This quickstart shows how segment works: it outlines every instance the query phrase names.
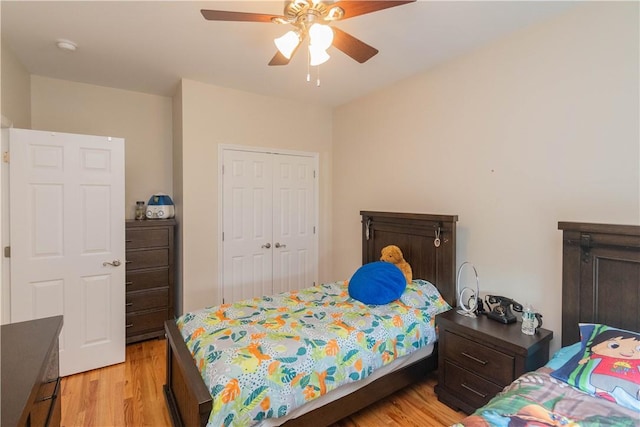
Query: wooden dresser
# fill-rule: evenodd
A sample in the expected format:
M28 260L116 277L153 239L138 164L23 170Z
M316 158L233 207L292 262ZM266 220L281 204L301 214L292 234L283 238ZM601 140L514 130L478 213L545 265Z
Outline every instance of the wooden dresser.
M61 393L59 373L59 343L58 339L63 323L62 315L40 319L4 325L1 328L1 426L23 427L60 426L61 418Z
M126 338L127 344L147 339L164 336L164 321L174 317L174 237L176 222L172 219L166 220L130 220L126 222Z
M470 413L479 407L484 405L507 385L525 372L532 371L544 365L549 360L549 345L554 332L541 328L532 336L521 333L521 323L503 324L481 315L475 318L460 315L453 309L436 316L436 323L439 329L439 351L438 383L435 389L439 400L451 407Z

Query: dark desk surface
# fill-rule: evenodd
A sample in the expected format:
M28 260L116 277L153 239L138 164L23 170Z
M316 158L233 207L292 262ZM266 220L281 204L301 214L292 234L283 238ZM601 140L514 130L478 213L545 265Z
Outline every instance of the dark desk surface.
M0 331L1 341L0 345L1 363L0 369L1 379L1 405L1 426L15 426L20 424L24 409L32 404L36 397L38 389L35 385L40 383L44 375L44 371L47 367L47 357L58 343L57 338L61 330L63 322L63 316L52 317L17 323L2 325Z

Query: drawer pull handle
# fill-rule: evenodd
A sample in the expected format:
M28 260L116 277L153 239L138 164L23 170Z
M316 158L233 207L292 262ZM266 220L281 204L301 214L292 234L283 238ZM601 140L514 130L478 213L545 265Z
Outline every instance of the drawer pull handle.
M127 328L133 327L133 324L127 324L126 327Z
M133 240L125 240L125 243L129 243L133 242Z
M133 303L131 302L129 302L124 305L128 307L130 306L133 306Z
M467 390L477 395L482 398L486 398L487 396L487 394L482 393L469 386L464 383L461 383L461 386Z
M125 264L129 264L133 262L131 261L125 261Z
M462 352L461 354L470 359L484 366L485 365L489 362L480 359L469 354L465 352Z
M130 281L126 282L125 283L126 286L130 286L133 285L134 282Z

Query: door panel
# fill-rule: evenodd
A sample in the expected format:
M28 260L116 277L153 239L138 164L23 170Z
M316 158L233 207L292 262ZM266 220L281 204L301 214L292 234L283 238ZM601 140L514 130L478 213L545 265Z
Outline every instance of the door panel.
M124 140L120 139L16 129L9 129L11 158L10 171L11 304L11 322L64 314L64 324L60 339L60 369L63 376L124 361L125 340L124 309ZM117 259L123 263L119 267L103 264Z
M224 235L223 248L223 295L225 302L237 301L253 297L271 294L272 248L271 240L272 206L272 161L261 153L225 150L223 164L225 173L223 177L223 231Z
M274 222L273 233L274 249L273 294L312 286L317 276L317 265L315 261L316 245L317 238L314 232L315 218L315 179L314 175L315 161L312 157L285 155L274 155Z

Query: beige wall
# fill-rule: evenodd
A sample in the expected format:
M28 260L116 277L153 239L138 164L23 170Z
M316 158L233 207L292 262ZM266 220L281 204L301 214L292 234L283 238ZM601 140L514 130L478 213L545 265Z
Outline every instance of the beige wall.
M319 280L324 281L333 280L331 264L331 182L332 170L331 111L327 108L317 107L205 84L183 79L181 95L182 117L182 214L186 220L181 221L182 236L184 301L183 310L188 311L221 302L218 268L218 144L228 144L319 153Z
M171 98L42 77L33 75L31 79L32 129L74 133L110 136L125 138L125 196L126 218L133 218L136 200L142 200L147 202L151 195L160 192L172 195L173 190L172 157L172 102Z
M555 332L554 346L559 346L561 326L561 234L557 229L557 221L580 221L640 224L639 121L639 3L602 3L585 4L554 20L523 31L384 90L338 108L334 113L334 141L333 216L334 242L333 261L334 277L349 277L360 264L360 210L402 211L459 215L457 262L471 261L479 272L481 292L507 295L523 303L532 303L544 316L545 326Z
M3 40L1 46L1 113L4 118L2 125L8 127L11 125L14 127L28 129L31 127L30 94L30 74Z

